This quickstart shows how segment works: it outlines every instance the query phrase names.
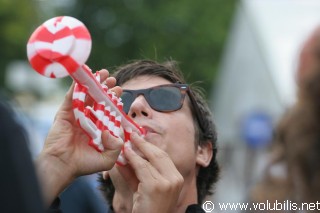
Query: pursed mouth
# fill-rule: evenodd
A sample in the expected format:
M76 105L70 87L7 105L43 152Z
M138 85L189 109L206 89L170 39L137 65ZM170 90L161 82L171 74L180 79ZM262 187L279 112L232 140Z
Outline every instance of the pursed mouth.
M148 126L143 126L144 131L145 135L145 136L149 134L156 134L159 132L157 132L152 128Z

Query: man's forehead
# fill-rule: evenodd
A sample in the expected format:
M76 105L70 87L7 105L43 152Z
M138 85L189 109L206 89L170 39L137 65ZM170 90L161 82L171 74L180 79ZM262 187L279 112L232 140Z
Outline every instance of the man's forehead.
M132 90L143 89L152 87L160 85L172 83L173 82L168 81L168 80L158 76L146 75L142 75L144 76L139 76L129 80L122 85L120 86L124 89L128 89Z

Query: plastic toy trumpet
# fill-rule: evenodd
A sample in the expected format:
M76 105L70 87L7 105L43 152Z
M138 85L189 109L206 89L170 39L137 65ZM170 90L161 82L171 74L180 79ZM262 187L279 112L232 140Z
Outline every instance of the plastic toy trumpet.
M100 78L99 73L93 74L88 66L85 65L91 51L91 37L89 32L83 23L73 17L65 16L51 18L45 22L34 31L29 40L27 46L27 53L29 61L34 70L47 77L54 78L60 78L69 75L74 79L76 83L73 94L73 107L74 115L79 125L90 137L89 144L99 151L104 150L101 140L102 131L107 130L116 137L120 137L120 132L123 131L125 143L130 143L130 133L135 132L141 135L143 134L143 129L124 113L121 98L118 98L107 86L100 83ZM93 106L85 106L85 99L88 94L94 101ZM126 161L121 152L117 162L119 164L126 164Z

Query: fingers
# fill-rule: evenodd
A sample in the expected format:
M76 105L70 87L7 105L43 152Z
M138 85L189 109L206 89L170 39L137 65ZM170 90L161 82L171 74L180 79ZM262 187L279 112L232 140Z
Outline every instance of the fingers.
M109 131L104 131L102 134L102 143L104 147L104 151L100 153L102 157L100 162L103 166L102 170L108 170L112 168L116 161L120 153L123 146L123 141L120 137L118 138L114 137Z
M103 131L102 134L102 143L105 149L108 150L117 150L122 148L124 142L123 141L121 137L116 137L112 135L109 131Z
M115 92L118 97L120 97L120 96L122 92L122 91L121 87L117 86L116 85L116 79L113 77L109 77L109 72L105 69L103 69L99 71L100 75L100 83L105 83L108 88L111 88L111 91Z
M177 190L181 189L184 180L182 176L175 166L170 158L167 153L162 150L154 145L146 141L135 133L133 133L131 139L132 144L141 152L146 159L143 158L139 155L130 147L125 145L124 153L129 165L132 167L138 180L142 183L144 183L150 186L154 184L165 188L169 190Z
M174 164L167 153L154 145L146 141L136 133L132 133L131 137L131 141L134 146L143 154L150 163L150 164L154 166L160 174L166 177L172 177L179 176L180 174L177 170ZM131 159L136 161L136 163L139 156L142 159L139 155L138 158L135 153L131 153L130 157L133 156L135 157ZM169 171L175 171L173 172L167 172Z
M99 74L100 78L100 82L101 84L105 84L109 89L115 93L117 97L120 97L122 93L122 91L121 87L117 86L116 85L116 79L113 77L109 77L109 73L106 69L102 69L96 72L100 73ZM92 106L94 102L90 96L87 96L86 99L86 105Z
M137 191L138 186L139 182L135 174L135 172L131 166L130 165L126 165L124 166L118 166L116 167L118 172L120 173L122 178L123 178L127 185L131 190L132 191Z
M151 182L160 178L161 176L157 170L146 160L142 158L134 152L131 148L132 147L125 146L125 150L124 152L127 159L129 163L132 167L135 172L136 175L140 182Z
M117 160L123 146L123 141L120 137L118 138L114 137L109 131L106 131L102 132L102 143L104 147L104 151L100 153L96 151L96 155L100 156L96 165L100 165L98 169L99 170L109 170L113 167Z
M105 69L100 69L102 70L96 71L99 73L100 77L100 83L104 83L109 87L114 87L116 84L116 79L113 77L109 77L109 71Z
M117 97L120 97L122 93L122 88L118 86L116 86L112 88L111 91L113 91Z
M116 85L116 79L113 77L109 77L105 79L104 83L110 88L117 86Z
M182 176L173 164L173 163L167 155L160 155L163 156L167 156L157 160L162 162L154 164L150 162L154 162L157 155L149 154L145 155L151 158L146 160L137 154L129 146L125 146L125 156L127 157L128 163L132 168L135 174L130 177L137 177L138 182L131 180L129 175L120 170L122 175L125 179L132 191L139 191L139 193L144 194L152 200L157 200L158 204L160 202L160 198L165 198L165 203L167 206L169 200L173 201L174 204L177 200L182 188L184 180ZM164 165L169 163L170 165L165 172L163 170L164 166L160 166L161 163ZM160 152L164 152L152 144L148 147L152 149L159 150ZM142 142L143 138L140 143L145 143L141 146L143 146L150 143ZM164 207L161 203L160 205ZM138 143L138 140L135 141Z
M120 97L122 93L122 88L118 86L116 86L116 79L113 77L108 77L105 82L105 83L108 87L112 91L116 94L117 97Z
M109 172L107 171L103 171L102 174L102 178L105 180L109 179Z
M114 87L116 84L116 79L113 77L109 77L109 73L108 70L104 69L102 69L96 72L99 72L100 78L100 83L104 83L110 88Z
M136 179L134 172L129 173L129 167L125 166L115 166L115 167L111 169L108 173L109 177L111 180L115 188L118 193L125 197L131 197L133 196L132 192L134 192L131 185L129 185L130 181L128 181L129 177L130 174L132 178L130 180ZM128 175L123 175L127 172L128 172ZM138 182L137 180L136 187L137 189Z
M121 96L122 90L121 88L117 86L115 88L116 83L116 79L113 77L109 77L109 72L105 69L103 69L99 71L100 75L100 83L104 83L105 82L108 87L113 89L111 90L114 91L119 98L120 94ZM75 83L73 80L73 82L66 94L65 99L62 105L61 106L59 111L67 111L72 110L72 99Z

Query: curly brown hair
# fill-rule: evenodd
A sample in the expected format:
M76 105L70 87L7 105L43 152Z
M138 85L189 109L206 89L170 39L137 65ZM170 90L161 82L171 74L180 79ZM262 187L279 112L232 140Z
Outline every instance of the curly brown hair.
M197 182L198 202L201 203L207 195L211 195L213 190L214 183L218 180L219 168L216 157L217 153L217 135L211 112L206 102L200 89L194 85L190 85L190 89L188 93L189 100L189 106L192 112L196 130L195 138L196 143L195 146L211 143L213 151L213 156L208 167L201 167L197 176ZM167 61L163 63L159 63L151 60L137 60L117 68L113 75L117 81L117 85L121 86L122 85L129 80L139 76L148 75L161 77L173 83L186 83L182 74L175 61ZM104 195L109 203L112 203L114 192L114 187L110 179L104 180L100 175L99 180L101 184L100 188L104 193Z
M297 72L297 85L298 87L296 104L292 105L281 119L277 127L275 140L272 149L272 154L273 158L265 173L269 174L272 167L278 164L282 164L286 174L281 177L277 177L270 175L265 176L263 180L253 188L252 198L257 200L257 196L265 200L275 200L280 201L289 200L297 202L314 202L319 200L320 196L320 129L320 28L319 26L304 44L300 54L299 64Z

